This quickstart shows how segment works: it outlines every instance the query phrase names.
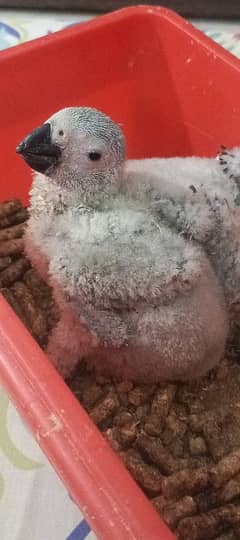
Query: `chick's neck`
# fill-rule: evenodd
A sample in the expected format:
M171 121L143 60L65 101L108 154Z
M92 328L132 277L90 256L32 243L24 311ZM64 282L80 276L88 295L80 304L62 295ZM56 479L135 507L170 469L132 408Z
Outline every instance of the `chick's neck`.
M64 182L64 188L63 195L64 201L68 207L73 206L73 207L81 205L87 208L96 209L102 209L111 207L114 201L118 195L120 190L123 168L121 164L116 167L102 171L98 171L92 172L87 175L74 177L70 176L68 180Z
M59 214L69 209L81 207L88 209L98 209L102 210L113 207L119 194L121 183L123 167L119 166L108 170L103 173L99 172L81 177L77 177L69 176L57 181L41 174L36 174L33 181L31 193L31 198L32 212L40 214Z

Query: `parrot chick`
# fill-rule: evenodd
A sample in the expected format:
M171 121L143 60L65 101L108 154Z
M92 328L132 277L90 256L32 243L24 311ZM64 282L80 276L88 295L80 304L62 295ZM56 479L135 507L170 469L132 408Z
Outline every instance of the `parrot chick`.
M125 140L120 127L104 114L94 109L81 107L63 109L23 140L17 148L29 165L39 172L34 177L31 192L30 216L26 236L26 249L34 265L42 264L41 270L51 285L60 311L60 320L50 336L47 353L62 375L68 377L83 357L99 371L121 378L128 378L138 382L154 382L165 380L196 378L212 368L223 355L228 329L228 323L223 292L203 250L167 227L149 207L145 200L131 195L126 188L125 169Z
M195 157L183 158L156 158L141 160L129 160L126 165L126 189L140 198L146 196L150 207L163 219L166 224L180 233L185 237L200 243L210 258L225 293L229 311L230 313L233 305L240 301L240 291L239 287L240 279L240 151L237 147L228 152L224 147L216 159ZM149 180L146 186L146 178Z

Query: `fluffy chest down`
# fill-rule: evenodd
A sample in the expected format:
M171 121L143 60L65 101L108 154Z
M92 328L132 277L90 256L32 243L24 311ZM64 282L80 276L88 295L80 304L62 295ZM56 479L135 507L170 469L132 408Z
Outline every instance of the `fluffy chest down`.
M201 254L190 243L186 244L183 239L155 221L149 213L126 208L101 212L89 211L85 209L68 212L59 217L57 226L45 244L46 253L50 261L50 274L63 288L72 299L78 298L82 305L91 305L101 309L108 309L114 306L123 309L130 309L141 301L157 305L162 301L167 302L182 290L187 282L187 289L196 281L201 270Z
M81 272L82 269L87 267L93 269L105 275L109 273L140 269L144 270L148 262L148 268L158 268L159 273L169 272L169 264L179 268L186 260L189 248L179 236L174 235L152 217L150 213L140 210L121 208L105 211L96 211L79 208L64 213L56 218L46 243L46 248L50 259L61 259L75 273Z

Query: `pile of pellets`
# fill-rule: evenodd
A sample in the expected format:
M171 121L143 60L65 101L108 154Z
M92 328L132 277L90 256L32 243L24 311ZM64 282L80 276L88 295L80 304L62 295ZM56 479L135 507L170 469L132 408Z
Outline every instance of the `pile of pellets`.
M38 274L32 269L29 261L24 253L24 244L23 235L26 222L28 218L28 212L19 200L15 199L0 203L0 289L1 293L6 299L41 347L45 347L47 343L49 333L56 323L57 319L57 311L54 305L50 289L38 276Z
M179 540L240 540L240 367L237 356L232 355L223 360L217 368L199 382L192 384L135 385L128 381L120 382L97 375L82 362L72 377L67 383L112 447L119 455L134 478L161 516L176 534ZM28 212L17 199L0 203L0 291L43 349L47 346L48 337L58 318L57 310L49 288L39 277L24 254L23 234Z

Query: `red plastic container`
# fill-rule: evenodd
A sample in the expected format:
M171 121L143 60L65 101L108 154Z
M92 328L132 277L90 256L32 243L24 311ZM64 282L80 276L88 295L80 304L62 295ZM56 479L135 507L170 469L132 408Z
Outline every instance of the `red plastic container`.
M26 202L31 179L28 168L15 154L15 146L21 138L55 111L66 105L85 105L99 107L123 125L128 142L129 157L138 157L160 155L215 154L220 144L235 145L240 143L240 62L234 58L177 15L165 9L140 6L123 10L4 52L0 53L0 130L1 136L0 199L19 196ZM73 497L100 538L104 540L170 540L174 538L103 438L42 352L0 295L0 378L9 394Z

